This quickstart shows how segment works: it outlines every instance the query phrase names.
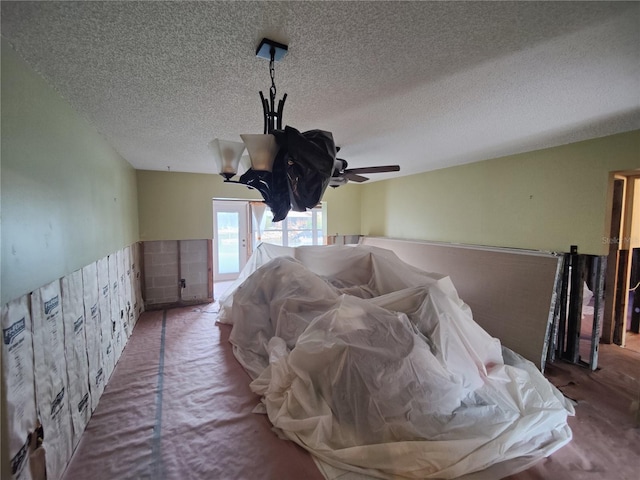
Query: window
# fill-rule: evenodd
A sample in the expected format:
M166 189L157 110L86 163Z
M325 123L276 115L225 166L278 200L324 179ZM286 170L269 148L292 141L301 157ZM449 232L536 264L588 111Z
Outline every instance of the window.
M265 219L265 225L260 239L264 242L279 245L293 247L304 245L324 245L325 241L323 212L321 207L317 207L313 209L305 212L298 212L290 211L287 217L279 223L272 223L273 216L270 210L267 210L264 215Z

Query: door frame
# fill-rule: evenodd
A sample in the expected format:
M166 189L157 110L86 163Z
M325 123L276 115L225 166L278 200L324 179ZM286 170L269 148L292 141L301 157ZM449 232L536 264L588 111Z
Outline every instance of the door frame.
M241 200L219 199L214 198L212 202L213 230L213 253L212 264L213 278L214 282L219 281L231 281L236 279L249 258L250 250L251 225L249 220L249 204L247 200ZM239 213L240 217L240 230L244 225L244 231L240 233L240 248L239 252L240 256L240 267L238 273L222 274L219 273L218 253L218 241L217 212L232 211Z
M633 200L636 180L640 179L640 171L631 171L611 172L610 177L610 191L607 223L609 227L608 236L602 238L609 244L605 293L605 308L601 338L601 343L613 343L624 346L626 337L626 322L629 308L628 301L628 294L631 271L632 249L640 246L631 241L631 226L640 216L640 212L633 212ZM615 185L617 181L619 186L617 196Z

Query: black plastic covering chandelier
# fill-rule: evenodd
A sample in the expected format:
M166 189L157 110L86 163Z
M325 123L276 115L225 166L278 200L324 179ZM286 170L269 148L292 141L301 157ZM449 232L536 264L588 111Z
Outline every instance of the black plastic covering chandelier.
M361 182L368 179L357 174L399 170L398 165L355 169L347 169L347 161L336 158L337 151L331 131L313 130L302 133L290 126L282 127L284 105L287 97L286 92L276 105L275 63L283 58L289 50L287 46L268 39L263 39L256 50L256 56L268 60L271 83L268 99L259 91L263 110L264 134L240 134L242 142L214 139L209 145L219 172L227 183L241 184L259 191L272 212L274 223L283 220L290 210L302 212L317 206L329 184L335 188L350 181ZM237 182L231 179L238 174L245 147L249 154L250 166L243 165L246 171Z

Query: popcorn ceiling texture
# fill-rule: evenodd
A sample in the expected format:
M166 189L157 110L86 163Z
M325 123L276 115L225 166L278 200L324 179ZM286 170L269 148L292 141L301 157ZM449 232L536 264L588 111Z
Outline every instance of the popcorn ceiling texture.
M71 105L100 131L125 159L138 169L215 173L206 145L213 137L239 141L239 133L262 133L262 114L258 91L269 92L268 62L255 57L255 48L263 36L289 45L289 54L275 66L278 96L288 93L283 122L302 130L317 128L331 131L351 167L399 162L402 175L562 144L640 128L640 4L617 2L51 2L2 2L2 35Z

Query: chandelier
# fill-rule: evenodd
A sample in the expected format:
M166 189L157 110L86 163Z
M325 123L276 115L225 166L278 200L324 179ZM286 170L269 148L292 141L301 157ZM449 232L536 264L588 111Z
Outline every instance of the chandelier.
M303 211L313 208L318 204L331 180L335 165L342 165L341 161L336 162L336 147L331 133L320 130L313 130L302 133L290 126L282 127L284 105L287 98L286 92L276 105L275 63L283 58L289 50L287 46L268 39L263 39L256 50L257 57L269 60L269 71L271 82L268 100L260 90L264 126L263 134L240 134L242 142L215 139L209 143L218 171L226 183L240 184L260 191L265 203L272 209L274 223L284 219L290 210ZM232 180L239 172L245 148L249 155L250 165L242 165L246 172L240 176L239 180Z

